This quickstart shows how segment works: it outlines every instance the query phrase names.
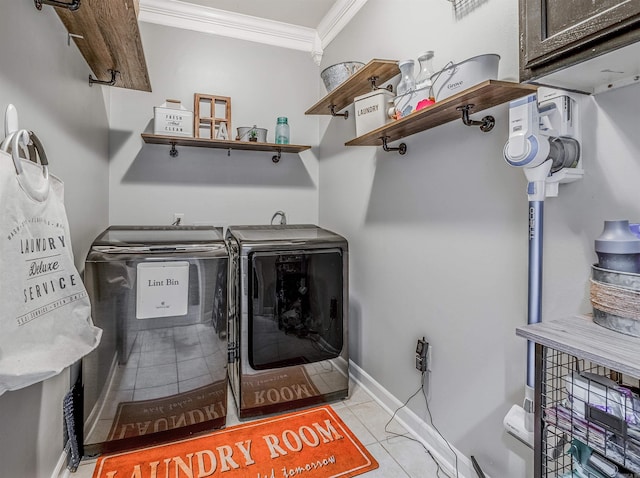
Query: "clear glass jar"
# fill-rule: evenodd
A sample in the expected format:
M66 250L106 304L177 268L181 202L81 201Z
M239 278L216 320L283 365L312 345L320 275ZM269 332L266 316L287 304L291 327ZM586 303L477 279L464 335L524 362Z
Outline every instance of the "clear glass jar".
M432 51L425 51L418 59L420 70L417 76L415 81L416 85L416 89L420 89L432 86L431 78L434 73L433 65L432 60L433 62L434 52Z
M401 72L401 79L396 88L396 94L401 95L413 91L416 87L413 70L414 70L414 60L406 60L404 61L400 61L398 65Z
M277 117L277 123L275 131L275 144L289 144L290 134L290 130L287 117Z

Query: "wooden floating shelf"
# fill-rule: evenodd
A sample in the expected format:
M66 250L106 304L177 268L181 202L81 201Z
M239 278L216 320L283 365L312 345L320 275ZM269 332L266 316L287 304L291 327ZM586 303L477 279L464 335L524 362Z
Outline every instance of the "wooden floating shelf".
M137 21L137 0L83 0L80 7L76 12L61 8L55 8L56 12L82 54L96 79L103 81L110 76L110 70L119 71L113 86L150 92L151 87Z
M372 91L371 83L368 78L377 77L376 84L378 87L400 73L397 61L391 60L386 60L374 59L369 62L317 103L307 110L304 114L311 115L331 115L331 106L333 105L335 111L339 111L350 105L353 101L355 97L366 93Z
M468 112L472 115L484 110L527 95L536 92L538 86L494 80L487 80L477 85L411 114L399 120L394 121L345 143L346 146L382 146L384 136L388 143L455 120L461 120L462 114L458 108L468 105L474 105Z
M312 148L308 145L282 144L244 141L226 140L210 139L161 135L143 133L141 136L145 143L152 144L159 144L175 146L181 146L236 150L257 151L289 153L297 153Z

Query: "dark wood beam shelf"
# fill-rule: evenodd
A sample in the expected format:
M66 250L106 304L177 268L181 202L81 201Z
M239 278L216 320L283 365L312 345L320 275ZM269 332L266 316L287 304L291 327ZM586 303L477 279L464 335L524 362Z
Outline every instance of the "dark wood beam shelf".
M55 10L73 39L96 79L107 83L112 77L112 71L116 71L113 86L150 92L151 87L137 21L137 0L82 0L78 9L74 11L56 7Z
M308 115L332 115L332 106L335 111L340 111L352 103L355 97L366 93L372 91L371 78L375 78L375 83L378 87L400 73L397 61L391 60L387 60L373 59L304 113Z
M168 145L172 147L170 153L172 157L177 156L176 146L182 146L234 150L273 152L277 154L272 157L273 162L278 162L280 158L281 153L297 153L312 148L308 145L280 144L258 142L211 139L159 135L143 133L141 136L145 143Z
M463 118L463 108L474 105L468 109L469 114L473 114L535 92L538 86L494 80L487 80L477 85L411 114L399 120L394 121L345 143L346 146L386 146L386 144L440 125Z

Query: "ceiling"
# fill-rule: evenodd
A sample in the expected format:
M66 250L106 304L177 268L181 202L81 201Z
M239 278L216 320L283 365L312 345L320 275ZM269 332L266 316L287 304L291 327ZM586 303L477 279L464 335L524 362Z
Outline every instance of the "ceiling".
M322 20L336 2L336 0L217 0L183 0L183 2L256 17L316 29Z
M322 57L323 50L349 22L368 0L140 0L139 22L153 23L282 47L309 52L314 62L319 65Z

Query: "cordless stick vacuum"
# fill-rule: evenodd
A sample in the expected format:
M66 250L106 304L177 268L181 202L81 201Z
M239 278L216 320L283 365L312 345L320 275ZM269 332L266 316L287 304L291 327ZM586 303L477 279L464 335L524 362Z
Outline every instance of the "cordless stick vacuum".
M576 101L565 92L547 88L539 88L538 93L510 102L509 119L510 136L504 148L504 158L511 166L523 168L527 179L528 213L528 324L541 322L542 310L543 225L544 221L544 201L546 196L557 196L559 183L570 182L582 177L584 171L579 167L580 151L576 128L577 112ZM525 395L523 406L514 405L503 420L507 431L533 449L534 423L535 347L533 342L527 341L527 365Z

